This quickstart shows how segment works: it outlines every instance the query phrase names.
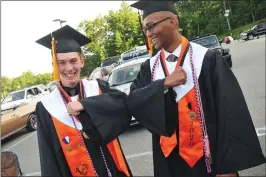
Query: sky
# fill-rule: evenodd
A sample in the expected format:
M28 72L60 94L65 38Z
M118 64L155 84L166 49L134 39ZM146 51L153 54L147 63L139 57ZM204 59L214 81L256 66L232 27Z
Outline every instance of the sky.
M54 19L66 20L66 24L76 29L81 21L88 19L92 20L97 17L95 16L108 14L109 10L119 10L121 1L38 1L2 1L1 4L1 76L16 77L29 70L36 74L50 72L52 72L52 59L50 50L34 42L44 36L60 28L59 22L53 22ZM126 1L129 5L137 1Z

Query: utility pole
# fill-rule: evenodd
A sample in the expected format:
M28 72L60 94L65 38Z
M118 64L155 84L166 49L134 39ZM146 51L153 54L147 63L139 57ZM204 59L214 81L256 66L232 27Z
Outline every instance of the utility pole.
M54 19L56 20L53 20L53 22L59 22L60 23L60 27L62 27L62 24L66 22L65 20L58 19Z
M252 17L253 21L254 23L255 21L255 16L256 14L254 5L254 1L252 0L250 0L251 12Z
M227 10L226 8L226 4L225 0L223 0L224 9L225 13L224 16L226 17L228 25L229 30L231 30L229 18L228 18L230 10Z

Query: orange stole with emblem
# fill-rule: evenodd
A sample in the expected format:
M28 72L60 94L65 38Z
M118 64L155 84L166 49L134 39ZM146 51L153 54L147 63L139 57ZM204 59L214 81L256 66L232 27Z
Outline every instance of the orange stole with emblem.
M81 132L61 122L57 119L51 115L59 140L61 146L71 172L72 176L93 176L97 175L94 172L93 168L93 164L88 155L86 148L81 139L82 137ZM128 176L130 176L129 171L127 167L126 162L122 153L122 151L117 139L115 139L106 145L113 159L118 170L123 172ZM67 142L66 143L62 141L64 137L68 137L71 141ZM102 93L100 89L99 90L99 94L101 94Z
M197 162L203 155L203 140L201 135L201 131L200 122L198 115L198 109L196 97L194 87L179 100L177 106L178 111L179 143L179 155L187 162L190 167L193 167ZM168 157L173 150L178 144L176 134L176 130L171 137L160 136L160 143L161 149L165 157ZM180 66L181 60L184 59L185 50L188 44L188 40L185 37L181 36L181 52L179 58L177 62L176 67ZM161 50L162 64L165 69L166 76L169 76L169 72L165 60L164 52Z

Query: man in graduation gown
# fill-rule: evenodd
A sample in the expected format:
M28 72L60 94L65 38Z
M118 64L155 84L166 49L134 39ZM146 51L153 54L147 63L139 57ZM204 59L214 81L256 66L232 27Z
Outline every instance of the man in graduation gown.
M152 133L154 177L194 177L237 176L239 171L265 163L265 158L262 152L250 114L241 89L235 76L226 63L222 58L220 53L188 41L185 37L180 35L178 31L178 15L174 6L171 2L161 1L139 1L131 5L132 6L143 11L143 29L147 37L151 38L154 47L159 50L157 54L142 64L139 74L132 84L128 104L132 114L138 121Z
M98 176L103 177L107 176L118 177L132 176L119 142L117 137L129 127L131 117L128 112L125 103L127 96L123 93L115 90L111 90L107 82L101 80L93 81L89 81L85 79L80 80L80 70L84 65L84 61L82 57L81 47L91 41L87 38L69 26L64 26L56 31L36 41L38 43L52 50L54 71L54 78L58 74L59 83L52 93L36 104L36 110L38 125L37 131L41 166L41 172L43 176L60 176L64 177L73 176ZM71 101L79 100L86 110L79 114L71 115L67 113L67 106Z

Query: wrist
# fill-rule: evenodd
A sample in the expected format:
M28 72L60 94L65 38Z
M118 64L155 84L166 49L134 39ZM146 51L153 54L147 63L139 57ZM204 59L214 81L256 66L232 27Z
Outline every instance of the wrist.
M167 89L171 86L170 85L168 79L166 78L164 82L164 88Z

